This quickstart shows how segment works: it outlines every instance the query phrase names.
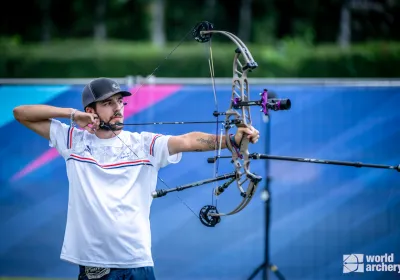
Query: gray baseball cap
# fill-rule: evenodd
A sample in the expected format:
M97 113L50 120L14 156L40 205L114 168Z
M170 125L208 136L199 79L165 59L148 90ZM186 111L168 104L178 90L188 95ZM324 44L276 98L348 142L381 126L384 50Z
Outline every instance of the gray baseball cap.
M120 93L123 97L133 95L128 91L121 90L120 85L115 81L111 79L107 78L98 78L93 80L84 87L82 94L82 103L84 108L90 104L94 102L101 101L106 99L114 95Z

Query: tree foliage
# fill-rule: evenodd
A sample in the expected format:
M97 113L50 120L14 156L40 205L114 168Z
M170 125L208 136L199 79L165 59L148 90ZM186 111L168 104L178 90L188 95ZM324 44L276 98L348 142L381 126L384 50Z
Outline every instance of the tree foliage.
M349 7L351 14L350 28L353 42L360 42L370 40L400 40L400 33L395 26L399 26L400 12L400 1L396 0L281 0L165 0L75 0L67 1L45 0L34 0L28 1L14 0L7 2L7 12L3 11L0 21L0 36L14 39L21 42L60 40L70 38L92 38L97 34L106 38L142 41L155 40L152 34L156 29L152 28L153 21L159 19L158 26L165 33L157 37L164 36L167 41L178 41L197 21L208 20L214 23L216 27L236 33L245 33L246 41L257 43L271 43L287 38L300 38L315 43L337 42L341 29L341 11L344 6ZM152 17L152 6L161 4L164 17ZM243 9L250 7L250 21ZM103 25L105 32L100 32Z

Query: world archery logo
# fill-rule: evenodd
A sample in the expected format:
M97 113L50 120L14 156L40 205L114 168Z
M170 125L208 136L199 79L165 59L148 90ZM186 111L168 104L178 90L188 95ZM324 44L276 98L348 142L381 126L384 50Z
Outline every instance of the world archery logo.
M363 273L366 272L396 272L400 275L400 264L396 264L394 258L394 253L386 253L382 255L352 254L343 255L343 273L359 272Z
M349 255L343 255L343 273L358 272L363 273L364 271L364 254L351 254Z

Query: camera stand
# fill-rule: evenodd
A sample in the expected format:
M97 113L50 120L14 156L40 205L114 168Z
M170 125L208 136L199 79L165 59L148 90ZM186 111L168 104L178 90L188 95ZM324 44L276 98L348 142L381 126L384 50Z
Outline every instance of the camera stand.
M272 271L276 275L279 280L286 280L280 271L279 271L277 266L269 262L269 236L270 214L270 205L271 197L269 189L269 184L271 180L271 177L267 176L267 181L264 189L261 196L262 199L265 203L265 235L264 258L264 262L257 267L249 277L248 280L252 280L261 270L263 274L263 280L268 280L268 270Z
M261 195L261 199L265 202L265 223L264 260L253 272L249 277L248 280L254 279L261 270L262 272L262 280L268 280L268 270L270 270L276 275L279 280L285 280L284 276L280 272L277 266L271 263L269 259L269 238L270 216L270 209L271 195L269 187L271 180L271 176L269 176L269 162L270 161L266 160L266 169L265 167L266 175L266 183ZM270 150L270 141L271 137L270 136L271 116L269 115L264 118L267 125L266 134L266 153L268 154Z

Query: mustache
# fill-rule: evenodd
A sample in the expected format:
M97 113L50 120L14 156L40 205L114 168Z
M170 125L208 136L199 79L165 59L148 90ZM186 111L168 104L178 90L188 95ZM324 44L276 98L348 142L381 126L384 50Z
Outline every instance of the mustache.
M121 113L117 112L119 113L115 113L112 118L119 117L123 117Z
M119 112L115 113L114 113L112 117L109 118L108 122L112 121L114 118L118 117L122 118L123 117L121 113Z

